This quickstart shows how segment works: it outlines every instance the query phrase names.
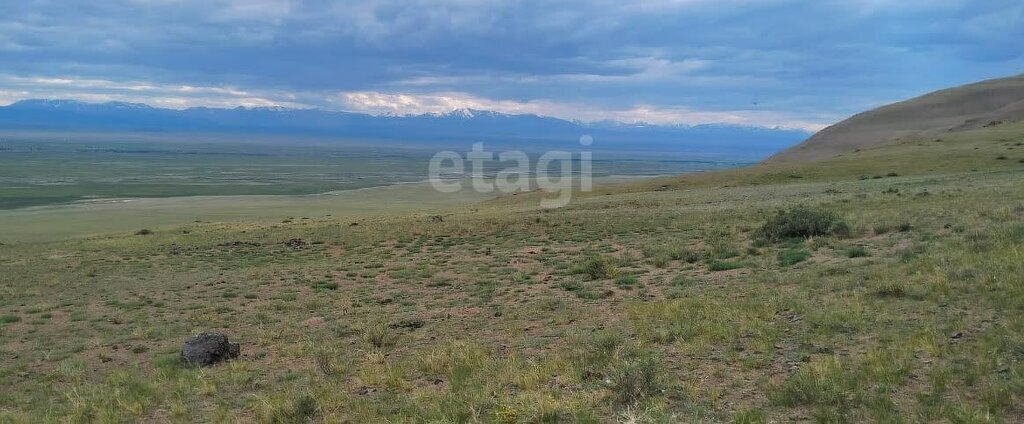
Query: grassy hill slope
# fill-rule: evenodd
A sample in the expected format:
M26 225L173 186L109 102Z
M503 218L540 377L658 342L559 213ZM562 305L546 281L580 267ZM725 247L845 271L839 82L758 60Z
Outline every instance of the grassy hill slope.
M926 136L945 137L947 133L981 128L996 123L1014 122L1024 120L1024 75L1007 78L990 80L936 92L862 113L822 130L803 143L776 155L765 162L772 163L782 163L824 159L843 153L871 147L910 136Z
M510 197L443 214L443 220L416 214L345 221L328 218L264 225L197 224L146 235L119 234L68 242L0 247L0 422L86 421L437 422L646 422L725 421L744 423L795 421L848 422L1020 422L1024 414L1024 124L1009 124L936 136L912 138L811 164L776 164L601 188L558 210L537 210L536 194ZM176 353L186 336L210 329L223 331L242 344L242 359L202 370L182 367ZM823 212L831 231L812 237L766 239L780 210L798 205Z

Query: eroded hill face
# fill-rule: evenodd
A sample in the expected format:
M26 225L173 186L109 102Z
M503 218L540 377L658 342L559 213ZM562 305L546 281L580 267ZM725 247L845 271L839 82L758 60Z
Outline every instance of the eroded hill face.
M1024 76L1013 77L986 81L936 92L862 113L823 130L801 144L769 158L765 163L782 163L824 159L844 153L875 146L911 136L938 136L942 134L982 128L1024 120Z

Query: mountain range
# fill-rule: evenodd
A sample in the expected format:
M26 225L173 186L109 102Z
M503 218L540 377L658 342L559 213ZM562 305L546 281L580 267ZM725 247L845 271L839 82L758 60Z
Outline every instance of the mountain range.
M490 141L542 145L577 143L581 135L591 135L601 147L637 150L711 150L720 152L739 151L754 154L767 154L794 145L811 135L802 130L721 124L669 126L612 122L585 123L529 114L509 114L468 109L461 109L445 113L395 116L321 110L272 107L222 109L218 108L196 107L181 110L157 108L143 104L118 102L91 103L69 100L22 100L0 108L0 131L50 131L121 133L202 134L251 134L289 136L309 136L354 139L448 142Z

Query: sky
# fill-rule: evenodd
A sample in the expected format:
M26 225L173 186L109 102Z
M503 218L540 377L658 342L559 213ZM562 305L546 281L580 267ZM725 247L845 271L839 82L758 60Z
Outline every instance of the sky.
M89 101L130 101L171 108L284 106L385 114L417 114L467 108L542 115L585 121L609 120L661 124L723 123L816 130L857 112L938 89L980 80L1024 73L1024 3L1019 0L649 0L620 1L368 0L356 1L294 0L16 0L0 2L0 105L30 98L59 98Z

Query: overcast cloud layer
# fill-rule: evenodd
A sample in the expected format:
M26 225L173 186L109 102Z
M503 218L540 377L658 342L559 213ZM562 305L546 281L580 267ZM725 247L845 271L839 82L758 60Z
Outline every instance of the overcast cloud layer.
M944 87L1024 72L1024 4L1018 0L761 0L522 1L462 0L369 0L346 2L319 0L118 0L96 1L21 0L0 2L0 105L27 98L67 98L93 101L122 100L175 108L194 106L282 106L397 114L437 112L466 107L512 113L530 113L590 121L603 119L688 124L719 122L816 129L863 109Z

